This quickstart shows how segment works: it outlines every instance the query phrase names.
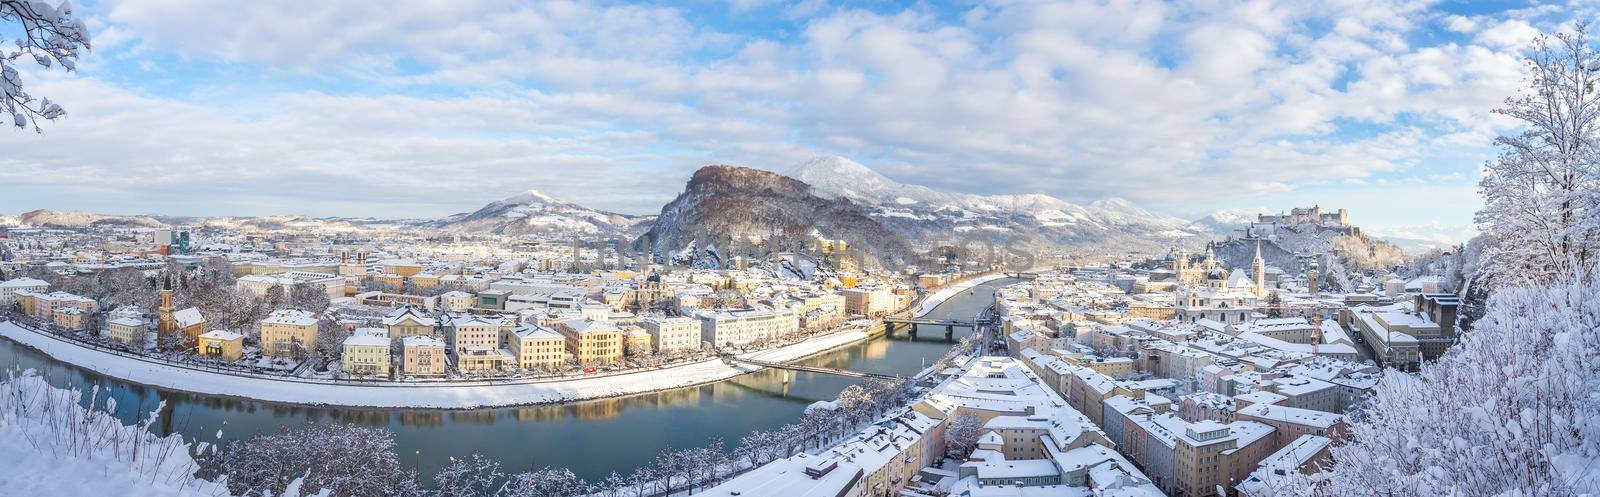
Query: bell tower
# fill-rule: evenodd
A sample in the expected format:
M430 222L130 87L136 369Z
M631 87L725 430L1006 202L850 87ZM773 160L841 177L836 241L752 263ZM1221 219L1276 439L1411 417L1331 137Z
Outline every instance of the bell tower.
M161 295L161 305L158 310L159 312L159 319L157 331L159 336L165 336L177 330L177 324L173 316L174 310L172 300L172 282L170 274L164 279L163 288L160 293Z
M1264 278L1264 260L1261 255L1261 247L1259 239L1256 244L1255 254L1251 264L1252 274L1252 280L1257 298L1265 297Z

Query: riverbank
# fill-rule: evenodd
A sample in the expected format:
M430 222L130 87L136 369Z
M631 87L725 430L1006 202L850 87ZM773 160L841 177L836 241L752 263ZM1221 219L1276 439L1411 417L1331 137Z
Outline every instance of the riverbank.
M917 309L913 312L914 316L919 317L927 314L950 298L970 289L988 282L1005 278L1005 274L990 274L959 282L939 290L923 298Z
M631 395L702 385L757 371L758 367L728 364L719 359L709 359L674 367L585 378L462 382L447 384L409 384L401 382L362 384L337 384L304 379L252 377L188 368L95 350L6 322L0 322L0 336L69 364L132 383L186 392L289 404L348 407L462 409L563 403ZM816 337L783 347L739 355L751 359L782 362L798 360L868 339L867 334L856 329Z
M252 376L197 368L86 347L63 338L24 328L10 322L0 322L0 336L59 361L134 384L191 393L295 405L364 408L466 409L558 404L627 396L712 384L764 368L742 364L733 364L714 358L664 368L582 377L418 383L396 382L350 383L301 378ZM773 349L739 354L739 357L771 362L794 362L868 340L873 336L861 330L843 330ZM954 295L1004 276L991 274L959 283L925 297L913 314L923 316Z

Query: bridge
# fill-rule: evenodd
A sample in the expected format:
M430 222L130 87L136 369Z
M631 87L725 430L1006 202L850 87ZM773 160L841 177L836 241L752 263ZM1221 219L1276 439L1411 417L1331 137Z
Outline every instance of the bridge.
M903 317L893 316L887 316L882 319L887 323L898 324L923 325L964 327L974 327L975 323L971 321L953 320L944 320L924 318Z
M895 376L833 368L765 361L739 357L730 353L719 353L720 357L726 362L747 364L762 367L783 369L796 371L817 373L859 378L888 379L896 378Z
M1011 278L1031 279L1035 279L1039 276L1037 273L1025 272L1007 272L1002 275Z
M959 327L976 328L976 323L972 321L928 319L899 316L887 316L883 318L886 333L893 333L897 325L909 325L909 334L913 337L917 336L919 326L944 326L944 336L948 339L954 338L954 328Z

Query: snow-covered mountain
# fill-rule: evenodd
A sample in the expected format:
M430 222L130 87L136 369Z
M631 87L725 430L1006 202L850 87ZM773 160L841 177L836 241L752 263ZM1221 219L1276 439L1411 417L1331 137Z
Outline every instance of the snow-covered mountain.
M980 195L939 191L924 186L899 183L849 159L836 156L821 156L790 168L791 176L811 185L819 196L849 200L867 208L871 215L910 238L924 241L950 237L951 233L983 235L998 239L1020 234L1044 242L1076 246L1111 243L1122 249L1155 248L1188 241L1197 234L1209 234L1185 220L1153 214L1124 199L1108 198L1083 206L1042 194L1000 195Z
M1209 231L1219 235L1230 235L1234 229L1241 228L1257 220L1259 214L1264 214L1270 212L1263 208L1250 209L1244 208L1230 208L1217 210L1193 222L1195 229Z
M452 231L509 235L536 234L636 235L638 231L647 228L652 216L632 216L596 210L561 200L540 191L530 190L490 203L477 211L452 215L430 224L434 227Z

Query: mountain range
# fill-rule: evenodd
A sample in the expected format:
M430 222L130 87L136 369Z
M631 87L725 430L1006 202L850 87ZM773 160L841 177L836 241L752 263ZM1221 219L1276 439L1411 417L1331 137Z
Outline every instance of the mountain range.
M1000 240L1020 236L1039 244L1083 248L1115 247L1116 251L1158 249L1176 244L1190 244L1194 238L1215 234L1208 229L1186 220L1152 214L1124 199L1108 198L1084 206L1042 194L986 195L945 192L918 185L899 183L859 163L837 156L822 156L791 168L793 178L811 185L821 195L831 199L846 200L860 205L891 229L913 240L941 240L971 236Z
M1113 197L1081 205L1043 194L987 195L943 191L919 185L898 182L848 158L824 155L787 168L787 174L733 166L704 166L691 177L682 193L655 215L629 215L590 208L531 189L473 210L437 219L390 220L308 216L186 217L153 215L115 216L73 211L36 210L16 216L0 216L0 225L55 227L119 226L123 227L210 226L264 232L315 229L338 232L372 230L417 229L466 234L624 237L631 240L647 233L655 240L732 237L778 238L792 244L811 236L844 240L857 247L872 247L897 257L909 248L922 248L975 237L990 241L1103 253L1151 252L1174 246L1196 247L1251 222L1261 210L1225 209L1193 221L1151 213L1124 199ZM816 233L796 233L802 227ZM662 249L682 250L682 245Z

